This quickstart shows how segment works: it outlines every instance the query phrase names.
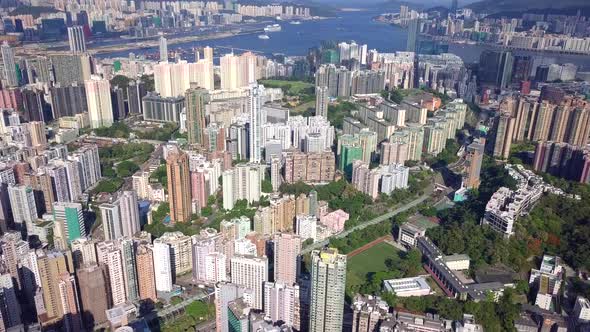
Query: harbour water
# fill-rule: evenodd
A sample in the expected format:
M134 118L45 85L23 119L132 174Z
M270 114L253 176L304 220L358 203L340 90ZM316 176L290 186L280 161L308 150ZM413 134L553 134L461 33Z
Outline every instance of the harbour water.
M322 41L355 41L359 44L367 44L370 49L374 48L381 52L387 52L404 51L406 47L407 34L405 30L399 27L373 21L372 18L381 12L373 10L363 10L359 11L345 11L339 12L338 17L319 20L301 21L301 24L290 24L285 21L277 21L282 27L281 32L268 32L270 39L260 39L256 33L202 41L198 41L169 45L169 51L180 49L187 51L198 47L210 46L218 49L219 53L229 52L232 48L239 53L246 50L252 50L267 55L278 53L292 56L305 55L309 49L320 45ZM542 54L537 52L523 51L515 51L514 54L527 54L541 56L547 59L553 58L559 63L570 62L580 66L580 70L590 71L590 56L549 53ZM482 51L488 47L484 45L457 45L451 44L448 51L459 55L466 62L477 62ZM98 57L127 57L130 51L138 55L144 53L158 53L157 47L105 53L101 53ZM261 29L269 22L260 25ZM194 57L186 57L192 61Z

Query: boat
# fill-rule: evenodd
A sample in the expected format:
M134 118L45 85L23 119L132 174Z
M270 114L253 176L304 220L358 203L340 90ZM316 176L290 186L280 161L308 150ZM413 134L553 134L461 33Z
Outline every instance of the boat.
M299 25L302 23L299 21L291 21L290 24L295 25Z
M271 38L267 35L265 34L261 34L263 35L259 35L258 38L261 39L267 40Z
M264 29L265 32L278 32L282 30L281 26L278 24L275 24L271 25L267 25Z

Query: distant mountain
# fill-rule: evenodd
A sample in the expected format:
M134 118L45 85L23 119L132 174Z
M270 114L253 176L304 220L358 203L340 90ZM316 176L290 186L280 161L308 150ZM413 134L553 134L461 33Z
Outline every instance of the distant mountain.
M579 8L590 7L588 0L522 0L483 0L464 6L473 10L477 13L489 13L491 14L501 12L524 12L534 10L545 9L549 11L557 9Z

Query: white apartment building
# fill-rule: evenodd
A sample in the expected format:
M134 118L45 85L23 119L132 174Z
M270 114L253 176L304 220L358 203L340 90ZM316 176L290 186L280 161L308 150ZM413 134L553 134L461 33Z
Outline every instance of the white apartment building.
M253 293L252 308L259 309L263 309L263 296L264 282L268 281L268 261L266 257L244 256L234 256L231 260L231 282L238 285L251 289Z

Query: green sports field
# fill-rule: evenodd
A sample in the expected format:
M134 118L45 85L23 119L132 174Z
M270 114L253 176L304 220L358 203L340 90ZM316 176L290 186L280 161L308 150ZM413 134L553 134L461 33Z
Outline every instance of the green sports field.
M367 273L387 270L385 262L388 258L392 258L394 260L399 260L398 249L384 242L382 242L355 256L348 259L347 264L347 285L360 285L365 282Z

